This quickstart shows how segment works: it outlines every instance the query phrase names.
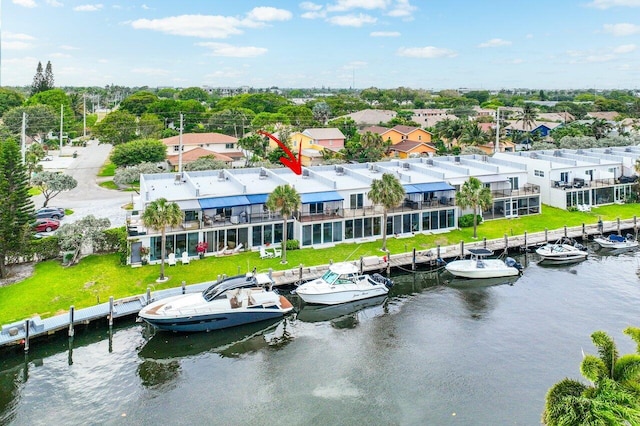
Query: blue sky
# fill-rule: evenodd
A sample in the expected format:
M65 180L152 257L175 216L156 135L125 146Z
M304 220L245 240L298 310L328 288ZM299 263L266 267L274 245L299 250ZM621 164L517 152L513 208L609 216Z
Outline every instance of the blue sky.
M3 0L1 7L1 85L30 85L38 62L52 62L56 85L82 86L115 84L127 86L176 86L329 87L336 88L397 87L433 89L455 88L494 89L522 87L545 89L566 88L639 88L640 67L640 0L385 0L279 1L221 0L147 1Z

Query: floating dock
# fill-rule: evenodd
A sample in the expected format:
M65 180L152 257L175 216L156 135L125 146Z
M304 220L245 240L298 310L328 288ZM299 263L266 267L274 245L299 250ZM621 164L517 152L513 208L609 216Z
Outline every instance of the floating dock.
M109 325L113 324L113 319L137 315L140 309L152 301L181 294L202 291L217 281L211 281L187 286L183 283L181 287L151 292L148 288L146 294L115 300L111 297L109 302L76 310L72 305L68 313L42 319L38 316L9 324L3 325L0 331L0 347L19 344L24 346L24 350L28 352L31 339L47 336L66 330L69 336L73 336L75 325L83 324L106 319ZM364 272L378 272L385 271L389 274L392 269L415 271L418 265L433 269L441 266L442 260L453 259L463 256L467 248L487 248L497 253L517 249L524 251L531 247L539 246L549 242L554 242L564 237L586 240L592 235L597 235L601 233L597 225L584 225L576 227L565 227L557 230L512 236L505 234L503 239L483 240L471 243L461 242L455 245L439 246L425 250L414 249L410 252L395 254L381 252L381 256L366 256L352 262ZM276 286L292 285L321 276L331 265L323 265L306 267L302 265L289 269L269 272ZM604 223L602 233L621 233L628 230L633 230L636 239L638 235L637 219L630 219Z

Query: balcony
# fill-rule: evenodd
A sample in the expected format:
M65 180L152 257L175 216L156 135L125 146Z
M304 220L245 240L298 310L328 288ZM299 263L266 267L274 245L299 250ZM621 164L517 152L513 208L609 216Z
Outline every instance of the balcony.
M532 195L540 193L540 185L530 184L528 183L523 186L517 189L507 189L495 190L491 191L492 197L495 199L515 197Z

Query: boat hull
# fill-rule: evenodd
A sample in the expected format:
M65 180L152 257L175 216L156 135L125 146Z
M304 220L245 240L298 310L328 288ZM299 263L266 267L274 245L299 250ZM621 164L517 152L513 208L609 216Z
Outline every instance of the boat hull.
M502 261L498 259L486 259L482 261L484 267L477 267L477 261L468 259L466 260L461 260L450 262L444 268L453 275L459 277L475 279L500 278L501 277L517 276L521 273L517 268L508 266Z
M304 302L309 304L330 305L334 305L351 302L386 295L390 289L382 284L364 288L345 288L341 290L335 290L328 292L322 292L322 290L315 291L310 288L308 290L299 286L296 292Z
M145 321L161 330L180 332L197 332L218 330L253 323L274 319L281 318L287 313L281 309L248 309L237 312L229 312L189 316L191 317L169 318L160 318L140 317Z
M639 245L638 241L623 241L621 242L608 240L608 239L596 238L593 240L601 246L599 247L610 249L620 249L633 248Z
M541 258L541 262L551 264L559 264L574 263L582 261L586 259L588 255L588 252L579 249L569 244L548 244L537 249L536 252Z

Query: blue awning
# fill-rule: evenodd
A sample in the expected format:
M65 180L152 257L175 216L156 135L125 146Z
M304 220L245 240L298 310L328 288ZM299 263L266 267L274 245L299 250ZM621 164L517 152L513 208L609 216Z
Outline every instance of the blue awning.
M248 200L250 204L265 204L267 200L269 194L254 194L250 195L245 196Z
M324 202L335 201L340 201L345 199L336 191L326 191L328 192L311 193L301 194L301 204Z
M418 189L417 193L418 192L422 192L422 193L439 191L454 190L454 187L445 182L434 182L432 183L418 183L410 185Z
M202 209L209 209L230 207L239 206L250 205L250 203L246 196L226 196L228 197L223 197L200 199L198 201Z
M407 185L403 185L406 194L421 193L419 192L423 192L416 187L417 186L406 184Z

